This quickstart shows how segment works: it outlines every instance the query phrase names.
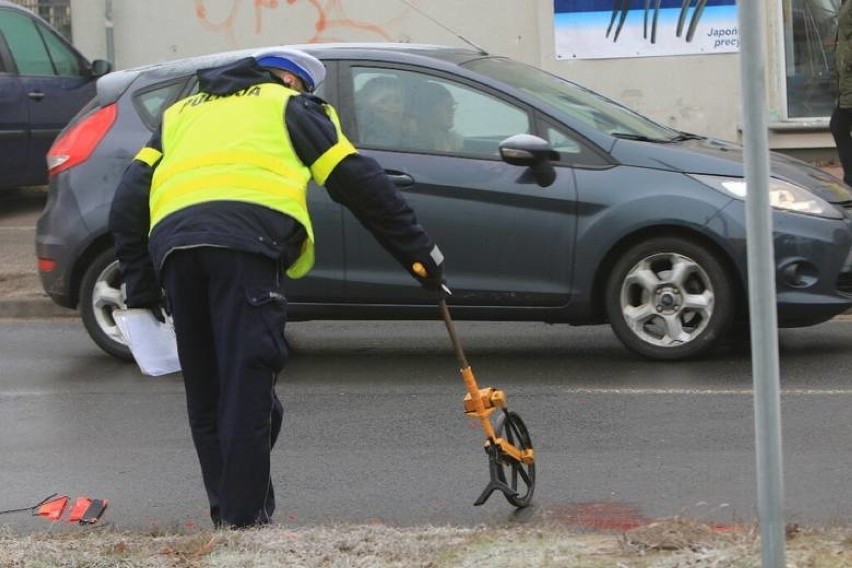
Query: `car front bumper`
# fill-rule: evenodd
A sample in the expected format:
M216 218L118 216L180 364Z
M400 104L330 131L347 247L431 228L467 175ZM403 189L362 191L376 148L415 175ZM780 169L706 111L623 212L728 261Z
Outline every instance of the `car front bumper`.
M841 221L783 212L774 211L772 216L773 230L773 263L775 274L778 327L803 327L823 322L852 308L852 220L848 216ZM744 290L748 291L747 281L748 267L746 229L743 222L745 218L745 203L735 202L711 223L718 223L716 229L727 235L727 242L740 272L743 276Z

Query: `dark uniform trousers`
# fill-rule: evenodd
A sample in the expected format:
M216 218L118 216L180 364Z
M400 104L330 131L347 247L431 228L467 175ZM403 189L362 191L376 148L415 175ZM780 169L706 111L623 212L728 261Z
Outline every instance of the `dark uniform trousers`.
M240 527L268 523L275 507L274 494L270 476L270 453L281 428L283 408L274 390L277 375L287 358L287 349L283 334L286 321L286 302L280 283L279 263L272 258L225 248L205 246L174 250L163 263L162 278L177 337L178 352L185 384L189 422L210 505L210 513L215 525Z
M834 139L844 174L844 182L848 185L852 186L852 135L849 134L852 129L852 109L848 108L842 108L836 106L830 118L829 129Z

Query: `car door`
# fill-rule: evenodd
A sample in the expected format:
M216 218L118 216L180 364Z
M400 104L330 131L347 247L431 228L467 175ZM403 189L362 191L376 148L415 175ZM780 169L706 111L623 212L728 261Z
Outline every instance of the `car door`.
M60 131L94 94L94 84L86 61L63 39L52 29L21 11L0 9L0 30L18 76L22 98L27 107L29 135L27 139L27 158L18 163L18 170L22 168L29 183L45 183L47 176L45 156L50 146Z
M7 45L2 36L2 27L0 27L0 186L18 185L18 179L25 179L29 176L24 166L29 162L29 110L26 96ZM0 9L0 24L4 15L9 12Z
M348 123L350 134L362 153L374 157L396 183L426 229L438 243L446 258L446 275L456 306L560 306L567 303L570 287L575 225L575 188L571 168L563 170L554 184L544 189L533 182L525 168L510 165L499 159L498 142L512 135L536 131L533 110L493 90L423 68L379 66L352 62L345 69L347 96L354 122ZM344 218L347 300L368 303L424 304L434 302L348 212ZM375 92L378 84L396 84L403 101L399 106L390 97L384 104ZM369 107L377 102L381 103L393 117L377 128L378 119ZM432 131L450 126L451 133L436 134Z

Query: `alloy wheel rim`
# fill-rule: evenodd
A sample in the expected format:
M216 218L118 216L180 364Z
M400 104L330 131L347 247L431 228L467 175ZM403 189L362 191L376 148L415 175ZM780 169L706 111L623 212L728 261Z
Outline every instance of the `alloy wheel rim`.
M94 317L98 326L109 339L123 345L127 344L113 318L113 312L117 309L122 309L126 307L120 285L120 275L117 261L107 266L96 279L92 294L92 305Z
M620 294L620 305L623 318L629 329L644 342L661 347L675 347L689 343L702 335L712 319L714 311L715 295L711 280L705 270L694 260L676 253L660 253L646 257L635 264L623 279Z

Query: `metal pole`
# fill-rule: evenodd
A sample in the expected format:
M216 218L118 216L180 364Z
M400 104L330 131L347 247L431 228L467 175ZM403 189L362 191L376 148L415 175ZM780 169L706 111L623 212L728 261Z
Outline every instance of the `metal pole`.
M772 215L769 199L769 153L768 149L765 66L765 27L766 16L764 0L738 0L741 80L743 101L743 139L747 190L746 203L749 292L757 472L763 568L784 568L784 555L783 478L780 409L780 390L776 303L773 260Z
M115 62L114 37L113 14L113 4L112 0L105 0L105 25L106 47L106 59L115 67Z

